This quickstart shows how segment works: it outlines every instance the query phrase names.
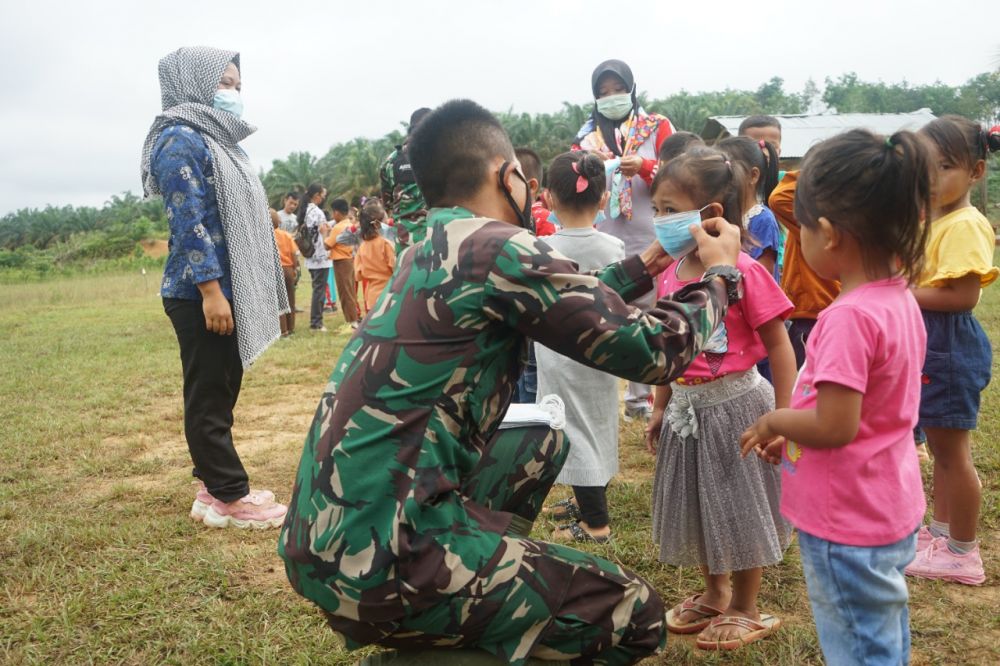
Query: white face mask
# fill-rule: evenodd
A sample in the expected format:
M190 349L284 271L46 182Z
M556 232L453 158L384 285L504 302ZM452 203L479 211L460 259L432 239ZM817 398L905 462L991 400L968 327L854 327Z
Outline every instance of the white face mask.
M240 93L234 89L219 89L214 94L212 106L217 109L228 112L240 119L243 112L243 103Z
M620 94L610 95L596 100L597 109L600 114L611 120L620 120L626 117L633 109L633 104L630 92Z

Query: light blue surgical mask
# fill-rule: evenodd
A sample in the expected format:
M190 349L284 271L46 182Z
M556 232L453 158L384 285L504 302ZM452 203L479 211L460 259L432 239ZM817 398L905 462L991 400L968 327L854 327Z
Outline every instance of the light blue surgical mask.
M600 114L609 119L615 121L624 119L633 110L633 101L630 93L622 93L620 94L610 95L596 100L597 109Z
M239 92L234 89L220 89L215 92L212 105L215 108L232 114L238 118L240 118L243 112L243 103Z
M653 217L654 232L661 245L668 254L675 259L679 259L688 254L698 246L688 227L701 223L701 213L707 206L700 209L672 214L663 216Z

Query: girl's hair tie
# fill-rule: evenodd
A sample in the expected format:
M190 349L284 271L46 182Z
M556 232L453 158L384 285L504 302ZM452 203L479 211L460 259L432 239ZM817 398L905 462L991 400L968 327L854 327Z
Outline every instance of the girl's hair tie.
M885 142L886 147L892 150L895 146L894 142L893 144L892 136L887 136Z
M724 163L731 172L732 170L732 164L730 160L726 159Z
M762 151L766 151L766 144L765 140L761 139L759 141L758 139L758 144Z
M580 193L586 190L589 186L589 180L582 175L579 168L579 162L573 162L572 167L573 171L578 175L576 182L576 193Z

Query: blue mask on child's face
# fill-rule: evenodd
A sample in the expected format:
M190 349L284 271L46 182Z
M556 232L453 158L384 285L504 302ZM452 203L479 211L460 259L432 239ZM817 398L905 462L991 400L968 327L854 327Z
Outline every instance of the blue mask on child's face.
M654 231L659 242L666 252L676 260L688 254L698 246L689 229L690 225L701 224L701 213L707 206L700 209L677 213L653 218Z

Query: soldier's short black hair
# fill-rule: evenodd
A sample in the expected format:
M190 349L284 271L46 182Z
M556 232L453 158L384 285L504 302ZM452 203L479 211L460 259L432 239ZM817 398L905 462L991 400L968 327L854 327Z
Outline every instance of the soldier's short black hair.
M488 167L491 160L497 157L513 160L515 156L509 137L497 119L487 110L471 100L460 99L447 102L433 111L420 122L410 139L408 148L411 165L419 188L429 206L434 207L450 205L472 196L481 188L488 175Z

